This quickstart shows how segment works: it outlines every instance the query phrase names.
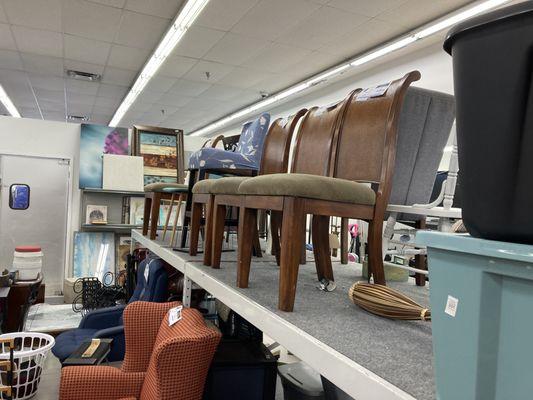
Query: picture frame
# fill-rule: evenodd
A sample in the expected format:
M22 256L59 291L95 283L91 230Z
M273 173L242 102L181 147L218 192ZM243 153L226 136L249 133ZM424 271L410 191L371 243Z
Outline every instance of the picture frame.
M103 225L107 224L108 207L103 205L86 205L86 224Z
M184 183L185 174L183 131L179 129L173 129L138 125L134 125L132 133L132 155L137 156L142 156L144 160L144 184L161 182L178 183Z

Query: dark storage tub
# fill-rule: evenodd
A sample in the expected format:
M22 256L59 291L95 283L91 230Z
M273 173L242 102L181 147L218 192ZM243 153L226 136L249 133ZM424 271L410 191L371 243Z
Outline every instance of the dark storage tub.
M472 236L496 240L533 244L533 174L533 1L528 1L473 18L451 29L443 47L453 58L458 143L461 184L460 189L465 225Z
M283 365L278 367L278 372L283 386L284 400L325 400L324 392L322 386L320 375L313 370L306 364L302 362L298 362L296 363Z

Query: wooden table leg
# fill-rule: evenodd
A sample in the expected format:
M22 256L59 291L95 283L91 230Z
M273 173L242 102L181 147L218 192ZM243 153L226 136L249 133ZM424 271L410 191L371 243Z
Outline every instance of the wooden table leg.
M348 262L348 218L341 218L341 222L340 243L340 250L341 254L340 256L341 260L341 264L347 264Z
M427 270L427 256L420 254L415 256L415 268L423 270ZM417 286L425 286L426 280L426 275L419 273L415 273L415 281ZM415 229L426 229L426 221L425 217L415 223Z

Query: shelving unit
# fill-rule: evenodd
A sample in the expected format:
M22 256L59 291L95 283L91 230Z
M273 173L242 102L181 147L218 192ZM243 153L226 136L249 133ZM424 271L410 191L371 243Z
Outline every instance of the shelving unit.
M201 287L256 326L351 396L358 400L435 400L432 364L432 348L430 323L424 322L392 321L369 314L351 303L347 295L348 289L360 273L360 267L353 263L346 266L335 263L334 268L337 286L337 291L328 293L316 290L316 272L312 261L301 267L294 313L288 313L277 310L277 282L279 269L270 255L253 261L249 289L236 288L236 252L224 252L221 269L213 269L202 265L201 256L192 257L185 253L174 251L164 243L150 240L135 229L132 233L132 239L156 254L185 275L184 306L190 305L190 293L193 283ZM422 304L428 304L428 289L416 287L413 283L391 283L390 286L402 291Z

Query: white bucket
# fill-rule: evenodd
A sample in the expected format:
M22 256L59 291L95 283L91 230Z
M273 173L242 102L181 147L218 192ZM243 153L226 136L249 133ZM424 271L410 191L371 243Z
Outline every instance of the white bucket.
M42 262L43 254L41 251L37 252L21 252L15 251L14 254L12 269L19 271L19 280L31 280L36 279L38 275L42 269Z

